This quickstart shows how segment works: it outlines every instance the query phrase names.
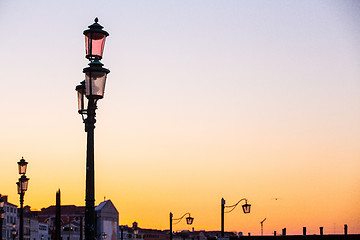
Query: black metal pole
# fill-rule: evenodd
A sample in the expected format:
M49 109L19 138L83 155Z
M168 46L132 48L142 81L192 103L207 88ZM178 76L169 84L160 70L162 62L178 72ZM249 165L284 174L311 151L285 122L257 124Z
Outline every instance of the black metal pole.
M85 120L85 130L87 133L87 142L86 165L86 196L85 200L86 204L85 209L85 240L96 240L96 236L95 221L96 223L95 209L94 204L95 206L94 191L95 193L94 176L94 135L95 121L96 123L95 116L96 105L94 99L90 98L88 102L87 117Z
M121 231L121 240L123 240L123 227L122 225L120 229Z
M224 237L224 215L225 201L223 197L221 200L221 237Z
M80 216L80 240L83 240L83 216Z
M171 212L170 213L170 240L172 240L172 218L173 216Z
M61 240L61 195L60 188L56 193L56 205L55 222L55 240Z
M20 216L19 233L19 240L23 240L24 221L23 216L23 208L24 196L24 192L25 191L21 190L20 197Z
M2 236L3 236L2 233L3 219L4 218L0 218L0 237L1 235L0 239L2 240L3 239Z

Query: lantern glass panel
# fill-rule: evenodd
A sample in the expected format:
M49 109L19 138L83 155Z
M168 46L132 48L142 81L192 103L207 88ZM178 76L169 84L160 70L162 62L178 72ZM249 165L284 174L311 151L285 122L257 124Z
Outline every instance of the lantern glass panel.
M0 208L3 208L4 206L4 200L1 196L0 198Z
M18 166L19 168L19 174L26 174L27 165L20 165Z
M246 203L247 204L242 205L243 211L245 213L250 213L250 211L251 205Z
M25 182L21 182L21 188L23 191L27 191L28 185L28 181L23 181Z
M18 194L21 194L20 182L15 183L17 184L17 188Z
M190 225L193 223L193 219L195 219L191 217L187 217L186 220L187 224Z
M1 210L0 211L0 218L3 219L4 219L5 215L5 211L3 209Z
M85 39L86 55L89 56L96 58L95 57L95 56L99 56L101 60L103 53L106 36L104 34L100 33L89 32L85 35Z
M87 72L86 71L85 76L86 96L89 97L90 96L94 98L100 99L103 98L105 87L106 80L107 74L106 72L94 71L90 71L92 72Z

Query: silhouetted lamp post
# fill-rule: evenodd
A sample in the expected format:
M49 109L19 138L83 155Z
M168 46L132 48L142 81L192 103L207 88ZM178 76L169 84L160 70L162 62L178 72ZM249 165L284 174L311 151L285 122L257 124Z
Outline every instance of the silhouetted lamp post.
M2 232L3 220L5 217L4 202L4 200L2 196L1 195L0 193L0 237L1 235L0 240L2 240Z
M11 230L12 239L15 240L15 238L17 234L16 226L17 225L13 224L13 228Z
M121 225L120 228L120 240L123 240L123 236L124 226Z
M245 198L244 198L240 200L235 204L230 206L225 206L225 201L223 197L221 200L221 237L224 237L224 213L229 213L229 212L233 211L236 207L241 201L245 201L245 204L243 205L242 206L243 211L246 215L246 213L250 213L250 209L251 205L247 203L247 199ZM226 212L225 212L225 208L232 208L232 209Z
M23 240L23 232L24 228L23 217L23 211L24 195L26 191L27 191L29 178L28 178L25 176L27 168L27 164L29 164L22 158L18 163L18 167L19 173L21 176L16 184L17 184L17 189L18 193L20 196L20 208L19 235L19 240Z
M187 214L189 216L186 219L187 224L190 225L193 223L194 217L193 219L190 215L190 213L185 213L182 217L175 219L173 219L173 215L170 211L170 240L174 239L173 238L172 231L173 220L177 221L177 222L173 224L175 224L179 223Z
M101 62L106 37L109 35L106 31L102 30L103 27L98 23L98 18L95 18L95 22L88 29L83 32L85 38L86 58L90 61L89 66L83 69L83 73L85 73L85 80L80 83L76 88L78 96L78 112L82 115L83 121L85 124L85 132L87 132L86 170L86 195L85 200L86 204L85 209L85 240L95 240L97 235L95 226L96 218L94 203L95 205L94 168L94 131L96 119L95 119L98 100L103 98L104 94L105 86L107 75L110 71L108 69L104 68Z

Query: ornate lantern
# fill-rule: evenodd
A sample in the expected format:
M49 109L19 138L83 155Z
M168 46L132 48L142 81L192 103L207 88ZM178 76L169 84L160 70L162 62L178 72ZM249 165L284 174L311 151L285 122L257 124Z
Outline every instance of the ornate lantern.
M95 22L91 25L87 27L90 27L82 33L85 35L86 59L87 58L92 61L93 60L101 60L102 58L105 42L106 37L109 36L108 32L104 31L102 26L98 23L98 18L95 18Z

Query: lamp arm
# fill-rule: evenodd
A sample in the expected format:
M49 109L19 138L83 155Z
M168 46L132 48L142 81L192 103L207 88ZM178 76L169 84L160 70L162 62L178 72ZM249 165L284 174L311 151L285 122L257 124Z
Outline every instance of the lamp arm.
M227 213L232 212L241 201L246 201L247 204L247 200L248 199L244 198L242 199L241 199L235 204L231 206L224 206L224 208L232 208L232 209L226 212L223 213Z
M190 213L186 213L181 217L176 219L172 219L178 222L174 223L172 224L174 225L178 223L187 215L189 215L190 218Z

